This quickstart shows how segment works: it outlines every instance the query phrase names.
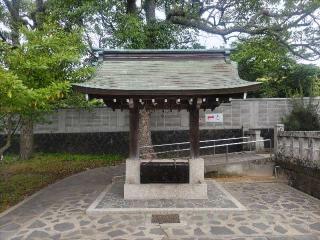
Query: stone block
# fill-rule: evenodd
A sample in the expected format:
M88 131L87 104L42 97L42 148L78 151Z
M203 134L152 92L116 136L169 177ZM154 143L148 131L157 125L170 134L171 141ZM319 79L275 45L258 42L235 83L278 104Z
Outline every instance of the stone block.
M204 182L204 159L200 158L195 158L197 159L190 159L189 162L189 170L190 184L199 184Z
M126 184L139 184L140 182L140 161L137 159L127 159L126 162Z
M146 200L147 199L207 199L207 183L195 184L127 184L127 182L124 186L124 199L135 199L137 200L142 199Z

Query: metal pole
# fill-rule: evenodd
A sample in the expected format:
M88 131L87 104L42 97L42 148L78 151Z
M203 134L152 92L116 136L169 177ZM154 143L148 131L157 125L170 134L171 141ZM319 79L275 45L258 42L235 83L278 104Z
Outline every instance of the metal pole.
M270 146L269 144L269 148L270 156L270 161L272 161L272 153L271 142L271 138L269 141Z
M226 160L228 163L228 145L226 145Z

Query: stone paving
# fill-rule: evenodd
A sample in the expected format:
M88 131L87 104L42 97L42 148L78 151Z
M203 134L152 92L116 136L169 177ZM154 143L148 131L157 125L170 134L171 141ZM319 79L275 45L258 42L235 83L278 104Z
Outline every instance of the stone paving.
M164 199L160 200L125 200L123 197L124 182L122 178L121 180L117 180L111 184L107 188L98 199L97 201L92 204L89 208L90 212L100 212L115 211L119 208L119 211L123 211L123 207L128 210L133 210L137 208L141 211L152 209L158 209L162 208L186 210L195 208L205 210L239 210L246 209L242 205L227 192L224 189L220 184L213 180L207 180L208 198L209 199L203 200L177 199L175 200Z
M112 177L124 174L124 165L111 168L101 168L84 172L65 179L46 188L34 197L8 213L0 217L0 240L37 239L45 240L52 239L63 239L67 240L80 239L101 239L119 240L123 239L142 240L175 240L179 239L188 240L194 239L203 240L320 240L320 201L281 183L269 183L265 182L249 183L242 182L234 183L221 183L222 186L248 209L244 211L227 210L208 212L179 212L181 223L177 224L151 224L151 213L127 214L108 214L94 217L88 216L85 212L88 207L105 188L107 184L111 183Z

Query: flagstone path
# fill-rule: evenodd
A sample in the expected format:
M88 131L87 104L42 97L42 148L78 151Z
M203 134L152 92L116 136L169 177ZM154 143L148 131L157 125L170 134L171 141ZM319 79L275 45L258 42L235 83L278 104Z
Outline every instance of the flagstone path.
M67 178L42 190L32 198L6 214L0 215L0 240L59 239L71 240L80 239L88 240L93 239L102 239L119 240L123 239L142 240L176 240L180 239L187 240L292 240L320 240L320 201L281 183L267 182L247 183L243 182L235 183L220 183L224 188L248 210L240 211L184 212L179 213L181 224L151 224L151 213L119 214L111 214L92 217L87 215L85 211L111 181L113 177L124 174L124 165L108 168L101 168L87 171Z

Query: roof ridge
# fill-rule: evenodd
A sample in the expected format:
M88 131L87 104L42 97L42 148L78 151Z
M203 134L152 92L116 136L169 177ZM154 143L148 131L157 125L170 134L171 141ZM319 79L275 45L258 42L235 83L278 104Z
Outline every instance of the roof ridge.
M218 53L226 55L230 55L230 52L234 50L235 49L229 48L221 48L201 49L104 49L99 48L95 49L92 49L96 52L100 54L109 54L107 53L114 54L140 54L138 53L146 54L150 54L155 53L159 54L163 53L170 54L178 54L176 53L183 54L204 54L202 53L210 54L214 54Z

